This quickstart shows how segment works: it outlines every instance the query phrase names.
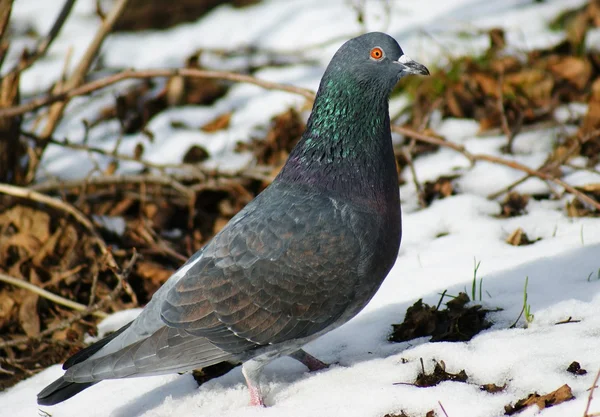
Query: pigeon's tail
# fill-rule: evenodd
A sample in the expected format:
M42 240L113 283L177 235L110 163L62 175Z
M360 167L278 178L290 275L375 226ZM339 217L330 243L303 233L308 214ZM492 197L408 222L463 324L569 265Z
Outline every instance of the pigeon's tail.
M41 391L37 396L37 403L40 405L48 406L57 404L68 399L98 382L77 383L65 381L64 377L60 377Z
M98 382L89 382L79 383L66 381L64 377L60 377L41 391L37 397L38 404L47 406L56 404L66 400ZM74 365L83 362L106 345L117 336L126 330L131 324L131 322L110 335L73 355L63 364L63 369L68 369Z

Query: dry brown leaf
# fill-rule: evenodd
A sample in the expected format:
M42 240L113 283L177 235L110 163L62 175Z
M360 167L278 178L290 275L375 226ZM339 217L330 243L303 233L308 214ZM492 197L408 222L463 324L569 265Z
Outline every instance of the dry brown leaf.
M34 209L26 206L18 205L4 212L2 216L0 216L0 224L10 223L21 233L35 236L41 243L50 237L50 215L43 211Z
M153 294L172 274L174 270L165 268L164 266L158 263L144 260L136 262L135 271L136 275L137 275L144 279L142 284L148 294Z
M160 264L150 261L138 261L136 264L136 273L143 278L148 279L160 284L164 283L173 273L173 270L165 268Z
M209 153L204 147L197 145L192 145L184 155L182 161L183 163L190 164L196 164L204 161L210 157Z
M506 389L507 385L505 384L501 386L491 383L489 384L485 384L480 386L480 389L489 393L496 393L504 391Z
M573 56L563 56L553 55L548 61L548 68L557 76L567 81L581 91L586 86L589 81L592 74L592 67L590 62L586 59Z
M530 197L527 195L520 194L516 192L509 192L504 199L501 204L501 212L499 217L512 217L521 215L525 213L525 210L529 202Z
M518 58L513 56L502 56L493 60L490 65L493 71L498 74L505 74L510 72L517 71L522 65Z
M423 185L423 199L427 205L431 204L434 200L438 199L442 199L456 194L456 191L454 187L453 182L458 176L441 176L434 181L426 181Z
M596 217L600 215L596 210L590 209L585 206L578 199L574 199L566 203L566 212L569 217L581 217L592 216Z
M144 145L140 142L138 142L135 147L134 150L134 157L137 161L138 160L142 157L144 150Z
M575 398L572 393L571 388L566 384L556 390L548 394L541 396L536 393L531 394L526 398L517 401L514 406L510 404L505 406L505 414L512 415L517 413L524 409L533 405L537 405L540 410L557 405L561 403Z
M567 372L569 372L575 375L581 376L587 374L587 370L580 367L582 366L577 361L573 361L567 368Z
M232 111L218 116L213 120L207 123L201 127L201 130L209 133L228 128L229 126L232 115Z
M33 293L27 293L21 300L21 304L19 308L19 322L26 335L32 337L40 333L40 320L37 307L39 296Z
M498 97L499 89L499 83L497 79L488 74L481 72L479 72L471 75L472 79L479 84L479 86L485 95L492 97Z
M534 243L534 242L530 240L525 232L524 232L522 228L517 228L516 230L512 232L506 240L506 244L507 243L514 246L521 246L528 245Z
M112 160L103 171L103 174L107 176L113 175L115 173L119 166L119 162L116 160Z
M545 102L549 101L552 95L552 91L554 87L554 80L551 74L549 74L542 70L534 68L527 68L516 73L508 75L504 78L507 85L517 88L530 99Z
M0 294L0 329L2 329L8 322L12 320L12 315L13 317L14 311L15 301L9 292L3 290Z

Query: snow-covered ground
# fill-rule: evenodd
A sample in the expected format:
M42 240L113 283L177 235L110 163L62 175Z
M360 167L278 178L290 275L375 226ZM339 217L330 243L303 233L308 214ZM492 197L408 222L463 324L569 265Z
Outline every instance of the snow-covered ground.
M415 166L421 182L444 174L463 173L457 183L460 194L433 203L428 209L419 210L412 181L400 189L403 205L403 241L396 265L371 303L351 322L306 346L309 352L335 366L313 374L291 359L280 359L267 366L263 379L268 409L248 407L248 393L239 368L198 388L191 375L177 375L102 382L58 406L40 408L54 416L282 416L382 417L389 412L418 417L433 409L441 416L440 401L449 417L491 417L504 415L504 406L535 392L546 394L568 383L576 399L539 412L542 417L583 416L589 389L600 363L600 219L566 217L565 201L530 201L525 215L500 220L500 205L484 197L521 177L520 172L480 162L471 170L462 155L445 149L416 160ZM112 36L102 50L107 65L145 68L177 66L197 48L233 48L249 45L283 51L303 49L319 64L260 70L257 77L315 89L326 64L341 42L362 30L348 1L265 1L248 9L218 8L202 20L166 31ZM366 30L384 30L397 38L407 54L430 67L442 64L449 55L481 52L487 45L487 37L478 30L498 26L505 27L511 48L526 49L552 44L565 34L547 31L546 22L564 9L584 3L580 1L552 1L423 0L389 2L391 14L386 20L383 1L367 1ZM267 92L257 87L239 84L213 107L174 108L155 117L147 127L156 134L144 157L159 162L178 162L191 143L203 144L211 152L215 165L227 160L236 141L246 139L251 131L291 105L302 105L302 98L282 92ZM386 342L392 323L402 322L406 308L420 298L435 306L444 290L453 295L471 286L475 262L481 262L476 276L483 278L483 305L504 310L491 316L495 326L465 343L428 343L425 338L397 344ZM94 32L94 0L79 0L73 18L51 50L48 59L25 74L23 89L30 93L46 87L60 72L65 51L73 46L73 62L77 62ZM63 373L58 364L0 394L0 415L10 417L37 415L36 393ZM476 137L477 124L466 120L444 120L435 130L473 152L499 155L505 137ZM552 129L518 135L515 144L515 159L534 168L543 162L558 136ZM17 0L13 16L16 22L31 22L44 34L61 2L38 0ZM414 381L423 358L427 372L433 370L433 360L444 361L449 372L467 371L468 383L445 382L428 389L393 383ZM60 148L48 148L42 172L68 177L85 174L88 157L78 158ZM96 112L103 100L79 110L85 99L74 101L57 134L75 141L82 131L80 120ZM235 110L230 129L213 134L171 129L171 118L197 126L230 109ZM533 321L526 329L522 318L517 329L509 328L522 311L525 279ZM536 244L516 247L504 242L507 236L520 226ZM134 312L124 312L108 318L102 330L111 330L130 320ZM596 175L577 173L566 179L576 185L600 181ZM533 193L547 188L543 182L528 180L518 190ZM504 392L492 394L479 390L479 384L508 384ZM576 360L589 372L579 377L565 371ZM141 136L125 137L122 152L130 151ZM97 133L104 147L113 145L107 130ZM209 56L207 65L229 65ZM519 416L530 416L539 413L534 406ZM592 403L591 411L600 412L600 399ZM555 325L569 317L579 322ZM18 55L19 41L10 56Z

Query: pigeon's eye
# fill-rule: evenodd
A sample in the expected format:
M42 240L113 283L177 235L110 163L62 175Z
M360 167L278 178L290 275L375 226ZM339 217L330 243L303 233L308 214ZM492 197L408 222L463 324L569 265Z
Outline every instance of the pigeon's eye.
M370 57L375 60L380 60L383 58L384 54L383 50L379 47L375 47L371 49L370 53Z

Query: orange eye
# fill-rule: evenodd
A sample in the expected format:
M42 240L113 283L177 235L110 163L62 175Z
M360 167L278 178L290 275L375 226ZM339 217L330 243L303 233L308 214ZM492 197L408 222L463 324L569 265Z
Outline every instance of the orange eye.
M372 59L378 60L382 59L384 54L382 49L379 47L375 47L370 51L370 55Z

